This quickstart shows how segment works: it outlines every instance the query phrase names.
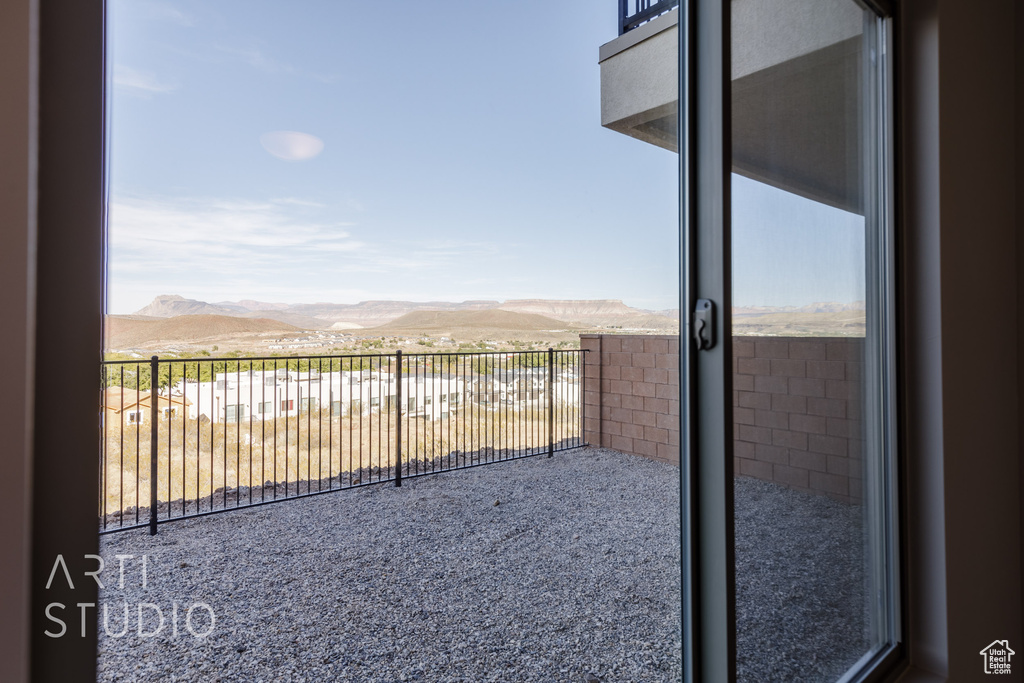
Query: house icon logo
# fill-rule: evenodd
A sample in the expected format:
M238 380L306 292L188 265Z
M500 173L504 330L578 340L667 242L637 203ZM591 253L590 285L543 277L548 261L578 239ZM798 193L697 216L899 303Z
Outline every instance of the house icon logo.
M984 674L1011 674L1011 666L1010 659L1015 653L1008 645L1008 640L996 640L984 648L980 652L984 659Z

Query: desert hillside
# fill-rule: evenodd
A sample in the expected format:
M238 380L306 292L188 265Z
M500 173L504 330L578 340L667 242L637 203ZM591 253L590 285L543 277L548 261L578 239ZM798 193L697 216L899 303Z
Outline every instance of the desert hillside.
M569 330L575 327L565 322L541 315L500 310L486 310L484 311L417 311L406 314L387 324L373 329L374 332L387 333L405 333L435 335L458 328L489 329L507 331Z
M184 315L160 319L142 319L136 316L107 316L105 322L106 349L152 348L163 344L182 344L191 345L228 339L253 338L274 333L286 334L299 332L298 328L275 320L232 317L228 316L199 314L195 315Z

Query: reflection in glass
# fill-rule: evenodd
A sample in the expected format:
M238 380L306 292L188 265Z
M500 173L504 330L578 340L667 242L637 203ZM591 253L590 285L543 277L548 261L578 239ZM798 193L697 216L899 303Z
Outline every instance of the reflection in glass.
M877 120L881 22L853 0L732 0L732 223L737 671L739 681L837 680L887 640L889 619L872 598L886 599L887 581L883 517L885 442L881 435L883 320L884 221Z

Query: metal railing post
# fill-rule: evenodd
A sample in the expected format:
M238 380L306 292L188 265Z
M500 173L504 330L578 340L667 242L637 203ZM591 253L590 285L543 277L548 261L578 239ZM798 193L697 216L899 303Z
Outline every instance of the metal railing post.
M150 514L149 531L150 535L156 535L157 531L158 471L158 418L159 412L158 403L159 361L158 356L153 355L150 363L151 379L151 449L150 494Z
M396 383L397 412L396 425L396 457L395 486L400 488L401 484L402 474L401 470L402 464L402 453L401 449L402 429L402 352L399 348L396 353L397 360Z
M549 347L548 352L548 388L547 392L548 404L548 458L552 457L554 450L554 402L553 398L554 380L554 352L553 348Z

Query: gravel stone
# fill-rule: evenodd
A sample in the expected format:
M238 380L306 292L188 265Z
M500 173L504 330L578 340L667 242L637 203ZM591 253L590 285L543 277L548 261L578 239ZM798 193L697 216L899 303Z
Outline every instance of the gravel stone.
M676 467L606 449L586 448L405 480L401 488L385 483L163 525L155 538L138 529L102 536L100 549L107 566L99 611L98 681L473 681L651 683L681 680L679 508L679 471ZM735 480L736 547L737 671L739 681L829 681L838 679L868 648L862 508L752 479ZM140 603L157 604L166 622L157 634L156 612ZM120 586L116 555L130 555ZM209 636L193 637L211 628L209 614L198 603L208 604L216 617ZM141 557L146 555L146 586L141 581ZM138 609L144 612L142 636L138 630Z
M161 525L157 537L136 529L101 537L101 552L109 568L100 598L99 681L455 681L584 682L591 676L604 681L681 681L678 468L606 449L584 448L403 481L401 488L383 484ZM138 604L157 604L166 622L154 637L138 636ZM201 634L211 627L208 613L196 603L210 605L216 620L208 637L193 637L185 621L191 606L193 630ZM157 630L156 610L144 607L143 634ZM123 588L118 583L118 555L127 555ZM141 586L141 558L146 555L146 587Z

